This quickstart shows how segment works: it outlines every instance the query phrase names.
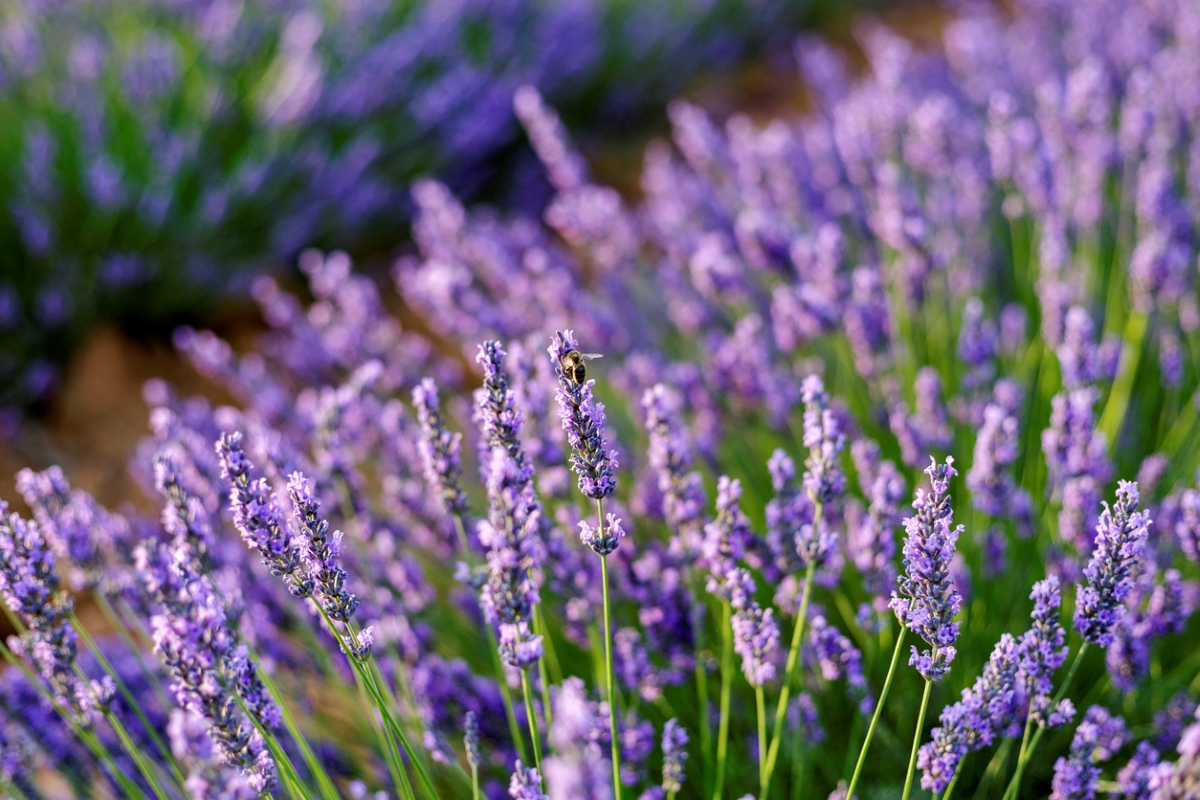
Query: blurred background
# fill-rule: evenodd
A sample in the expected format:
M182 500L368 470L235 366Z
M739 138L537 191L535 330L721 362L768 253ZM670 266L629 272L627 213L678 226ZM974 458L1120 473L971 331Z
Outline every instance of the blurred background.
M347 251L360 271L385 281L386 266L410 245L411 185L417 177L436 176L463 199L538 215L553 192L511 109L518 86L534 84L562 116L599 182L635 198L645 144L668 131L666 102L684 96L720 120L737 111L764 118L803 110L804 96L791 50L798 34L815 28L853 52L852 20L864 11L884 15L889 25L911 35L936 34L938 14L930 6L885 4L880 0L679 0L646 4L627 0L354 0L320 3L285 0L16 0L0 5L0 204L0 472L60 463L105 504L136 499L123 465L146 423L139 389L147 377L165 377L187 394L215 392L174 354L169 333L181 323L212 328L235 343L251 340L263 324L248 295L253 275L272 272L297 292L296 257L305 246ZM403 300L385 291L399 317L405 322ZM11 486L0 482L0 497L16 501Z

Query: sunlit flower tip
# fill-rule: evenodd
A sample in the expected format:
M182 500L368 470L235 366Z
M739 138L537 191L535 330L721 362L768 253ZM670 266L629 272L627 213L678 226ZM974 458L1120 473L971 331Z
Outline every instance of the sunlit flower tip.
M1137 483L1120 481L1112 509L1105 503L1098 523L1092 556L1084 572L1087 581L1086 585L1077 585L1077 602L1074 620L1075 629L1089 642L1107 648L1115 639L1114 628L1126 612L1125 602L1133 588L1135 567L1144 555L1150 522L1147 513L1138 511L1139 496Z
M674 718L665 723L662 736L663 774L662 788L665 793L679 792L685 779L684 763L688 756L686 748L689 740L686 729Z
M621 538L626 535L620 519L609 512L606 516L607 523L602 530L593 526L586 520L579 521L581 541L599 555L606 556L612 553L618 548Z
M520 760L517 760L509 785L509 795L512 800L549 800L549 796L541 791L541 778L536 768L525 768Z
M347 634L342 636L343 648L352 659L361 663L369 659L372 652L374 640L374 626L366 626L356 634Z
M578 477L578 485L582 493L590 499L601 499L611 495L616 489L615 469L619 466L616 451L609 448L604 427L605 417L603 404L596 402L592 393L593 380L577 380L585 370L580 360L577 364L571 361L579 356L578 344L569 330L556 332L552 342L548 349L559 383L556 396L563 428L572 451L570 462Z
M427 482L440 492L442 503L447 513L453 516L466 514L468 508L468 500L460 485L461 471L461 433L452 432L447 429L442 415L437 385L431 378L424 378L412 391L413 403L416 409L422 435L418 443Z

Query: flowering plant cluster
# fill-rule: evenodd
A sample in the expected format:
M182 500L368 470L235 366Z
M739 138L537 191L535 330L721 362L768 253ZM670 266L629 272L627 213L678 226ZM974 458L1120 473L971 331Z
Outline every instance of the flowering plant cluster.
M962 3L946 24L942 51L926 52L874 22L857 30L870 69L857 78L834 48L806 38L796 50L815 97L812 113L795 122L714 121L684 102L671 106L675 143L649 147L638 205L593 182L557 116L532 87L517 91L512 102L556 192L542 220L466 208L439 182L415 187L417 254L400 258L391 272L412 331L387 312L380 288L340 254L304 253L311 305L262 277L254 288L269 330L245 353L207 331L177 330L177 347L236 402L222 406L149 382L150 432L129 464L161 515L106 510L57 468L17 476L31 513L0 509L0 595L18 632L0 650L12 667L0 675L0 786L8 795L147 798L336 797L603 799L939 796L1172 799L1196 797L1200 756L1198 605L1200 601L1200 433L1196 222L1200 220L1200 9L1190 2L1036 1L1004 9ZM82 622L68 589L98 610Z

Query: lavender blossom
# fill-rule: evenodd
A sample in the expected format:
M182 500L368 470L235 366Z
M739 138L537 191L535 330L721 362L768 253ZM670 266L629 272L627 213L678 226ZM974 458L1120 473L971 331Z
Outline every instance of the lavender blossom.
M815 662L822 677L829 682L845 677L850 696L858 705L861 714L870 714L874 707L874 700L869 691L862 669L862 654L844 634L828 623L823 615L816 615L810 622L809 640Z
M579 346L571 331L557 331L548 351L558 377L559 385L556 395L563 427L572 450L570 462L578 477L579 488L586 497L598 500L610 495L617 489L614 471L618 465L616 451L608 449L604 428L604 406L594 400L592 393L593 380L577 383L574 369L569 373L565 360L569 353L579 353Z
M786 574L812 566L819 569L824 566L837 547L837 533L826 526L824 516L815 520L815 509L811 494L802 493L797 485L795 464L784 451L776 449L767 464L776 495L767 505L768 548L776 555L776 566ZM806 482L811 474L805 473Z
M905 574L899 578L899 589L893 592L890 606L904 626L919 634L933 649L919 654L914 645L909 663L927 680L939 680L947 673L956 653L953 645L958 635L958 624L952 621L962 603L950 573L950 563L962 526L952 527L952 513L948 493L950 478L958 472L952 468L953 458L948 456L944 465L940 465L933 459L925 471L932 483L932 492L918 489L912 504L917 513L904 521L907 535L903 548Z
M646 427L649 437L647 459L656 476L667 523L684 552L698 550L701 522L706 498L701 475L692 468L693 456L683 427L677 417L680 401L676 393L664 384L658 383L643 394L642 405L646 415Z
M549 800L549 796L541 791L541 777L536 768L525 768L520 760L517 760L509 785L509 795L512 800Z
M663 771L662 786L663 792L669 795L679 792L685 779L684 764L688 758L687 745L689 741L687 731L676 719L672 718L665 723L662 736Z
M427 481L431 487L439 492L447 514L454 516L464 516L468 509L467 498L460 485L461 469L460 453L462 434L449 432L442 417L437 385L431 378L424 378L413 390L412 396L422 433L419 444Z
M754 599L755 583L747 570L738 568L730 571L727 575L724 591L728 595L733 612L732 620L734 639L734 649L742 658L742 669L751 686L759 687L775 677L776 671L774 656L778 648L779 630L773 618L773 609L763 610Z
M972 465L966 476L966 485L972 496L972 504L982 512L996 518L1011 516L1014 510L1026 506L1028 501L1007 470L1016 460L1019 443L1019 430L1016 416L997 404L991 403L984 409L982 425L977 434Z
M265 479L252 480L250 476L252 465L242 446L242 433L222 434L216 446L221 461L223 477L232 484L229 497L235 525L246 544L262 556L263 563L276 576L281 578L294 597L303 598L312 597L313 581L306 569L301 546L296 542Z
M818 375L809 375L802 384L802 398L805 405L803 435L803 443L809 450L803 482L806 491L812 503L821 505L832 502L845 491L845 479L838 462L839 456L845 445L845 437L840 431L837 417L828 406L828 396L825 391L823 382Z
M706 582L707 591L728 600L729 596L725 590L726 578L730 571L736 568L744 556L752 535L749 524L739 504L742 492L740 481L722 475L718 480L715 518L705 526L702 554L709 573Z
M596 707L588 698L582 680L572 677L566 679L552 699L553 719L548 735L553 754L543 761L547 791L550 796L564 800L613 800L611 765L595 733L607 730L607 726L601 726Z
M1094 798L1100 775L1098 763L1109 760L1128 738L1123 718L1113 716L1101 706L1091 706L1072 739L1069 755L1058 759L1055 764L1051 800L1090 800Z
M1151 782L1160 762L1160 754L1148 741L1140 741L1134 754L1126 764L1117 772L1116 781L1118 788L1114 795L1124 800L1149 800L1151 793Z
M503 447L507 452L509 457L520 466L525 465L525 455L520 440L522 417L516 406L515 395L509 388L508 377L502 367L506 352L499 341L490 340L480 344L476 362L482 365L484 370L484 385L475 392L476 416L487 447Z
M1100 516L1092 558L1084 571L1087 582L1086 586L1077 585L1077 604L1074 620L1075 629L1089 642L1107 648L1115 639L1114 628L1126 611L1124 603L1132 590L1135 567L1143 557L1150 521L1144 513L1138 511L1139 494L1136 483L1121 481L1117 490L1117 500L1111 510L1106 503Z
M1174 764L1161 763L1150 778L1151 800L1190 800L1195 797L1200 787L1200 721L1200 712L1195 717L1195 721L1184 730L1177 746L1179 757Z
M615 551L619 545L620 541L625 535L620 518L609 512L606 516L606 524L600 527L592 526L587 520L580 520L579 524L581 541L599 555L605 557Z
M1020 647L1010 634L1005 633L1000 638L981 674L971 688L964 690L961 700L944 708L940 716L940 726L933 729L930 742L922 745L918 753L917 766L923 771L921 786L938 794L945 790L953 778L963 755L990 746L998 736L1010 737L1020 735L1022 723L1019 675L1021 659Z
M479 728L477 714L473 711L468 711L465 716L463 724L464 736L464 747L468 763L473 769L477 769L481 762Z
M302 473L296 472L289 476L288 489L293 508L293 517L302 537L301 553L312 587L312 596L330 618L341 623L348 623L360 603L358 599L346 589L347 575L338 562L344 532L336 531L330 536L328 521L320 516L320 503L313 492L309 481Z
M1053 575L1035 584L1030 596L1036 604L1031 614L1032 626L1022 636L1020 641L1021 691L1028 704L1030 717L1042 728L1061 727L1074 717L1074 708L1069 699L1063 699L1057 707L1052 707L1053 675L1065 662L1068 652L1066 633L1059 621L1061 598L1058 577Z
M874 613L882 613L887 607L887 599L896 583L897 575L894 560L896 549L894 530L899 521L899 504L906 492L905 480L890 460L879 463L876 444L871 456L872 449L864 439L852 447L861 489L869 501L865 514L860 505L852 504L847 508L847 549L850 557L862 578L864 588L873 598Z

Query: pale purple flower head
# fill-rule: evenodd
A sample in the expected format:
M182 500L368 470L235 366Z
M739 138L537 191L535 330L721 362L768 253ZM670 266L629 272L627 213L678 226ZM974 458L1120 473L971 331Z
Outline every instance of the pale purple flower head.
M1144 555L1150 521L1146 513L1138 511L1139 495L1136 483L1121 481L1117 490L1117 499L1111 510L1105 502L1097 528L1095 544L1091 559L1084 572L1088 584L1077 586L1077 603L1074 620L1075 629L1089 642L1106 648L1115 640L1114 627L1126 612L1125 601L1133 587L1134 569Z
M504 369L505 350L499 341L489 340L480 344L476 362L483 366L484 378L482 387L475 392L476 417L480 425L486 447L503 447L514 461L523 464L525 457L520 438L523 415L517 410L515 396L509 385L508 377Z
M571 466L577 475L580 490L587 498L600 499L613 494L617 484L614 472L618 465L616 451L608 449L604 427L604 406L594 400L592 390L594 379L576 383L574 369L569 374L565 361L568 355L579 352L579 346L571 331L557 331L548 351L560 383L556 394L563 426L572 449Z
M310 481L300 472L289 474L288 489L293 508L293 517L301 536L301 554L313 588L312 596L332 619L344 623L349 621L359 604L359 600L346 589L347 575L340 565L339 560L343 531L334 531L331 535L329 523L320 514L320 503L313 491Z
M803 443L810 451L805 463L804 486L812 502L824 504L833 501L845 491L845 478L839 462L839 456L845 445L845 437L841 432L837 417L828 406L828 398L822 379L815 374L807 377L802 384L802 398L805 406L803 433Z
M586 520L580 520L579 524L581 541L599 555L605 557L615 551L618 547L621 539L626 535L621 523L621 519L609 512L606 516L606 524L601 527L593 526Z
M437 385L432 378L424 378L413 390L412 395L422 432L419 444L427 481L431 487L440 494L446 512L452 516L463 516L468 510L467 497L460 484L462 470L460 453L462 434L447 430L442 415Z
M541 790L541 778L536 767L525 768L520 760L517 760L509 785L509 795L512 800L549 800L549 796Z
M1109 760L1124 744L1128 737L1123 718L1111 715L1103 706L1092 706L1077 729L1071 744L1068 756L1059 758L1055 764L1051 798L1055 800L1092 800L1095 796L1100 774L1099 763Z
M755 583L746 569L736 568L727 573L725 587L733 612L732 620L735 652L741 655L743 671L750 685L759 687L775 677L776 669L773 656L778 648L779 630L774 618L772 609L763 610L754 599Z
M1052 705L1053 674L1063 665L1067 656L1066 633L1059 621L1061 598L1057 576L1052 575L1035 584L1030 596L1036 604L1031 615L1032 625L1020 639L1021 693L1028 704L1030 716L1042 727L1056 728L1070 721L1075 711L1068 700L1064 700L1056 707Z
M300 599L312 596L313 582L305 567L302 550L288 526L265 478L251 479L250 472L252 465L243 448L241 432L222 434L216 445L216 450L221 460L222 474L231 484L229 499L235 525L246 544L261 555L264 564L275 575L281 578L291 593Z
M662 788L664 793L679 792L685 779L684 763L688 758L687 746L689 739L686 729L676 719L672 718L665 723L662 736L663 772Z
M706 587L709 592L728 599L728 595L724 589L728 573L735 568L744 556L752 536L749 523L740 507L742 488L739 480L721 476L718 480L715 518L705 526L702 554L709 572Z
M476 769L481 764L480 744L480 735L477 714L472 710L467 710L463 723L464 733L464 747L468 764Z
M673 535L679 537L683 551L699 549L698 538L706 500L702 477L699 472L692 469L693 456L685 429L678 418L680 399L675 392L663 383L659 383L644 392L641 404L646 414L646 427L649 437L647 459L657 478L658 489L662 494L664 515Z
M958 473L953 468L953 458L949 457L940 465L933 459L925 471L931 481L932 491L917 490L913 503L916 514L904 520L907 535L903 548L905 575L900 577L898 590L893 593L890 606L902 624L922 637L933 649L919 654L914 645L910 662L927 680L939 680L947 673L956 653L954 643L958 634L958 623L951 621L960 608L961 600L951 575L951 562L962 526L952 527L953 514L948 494L950 477Z
M809 644L819 672L824 680L831 681L845 678L850 696L858 706L860 713L870 714L874 707L874 700L869 691L862 669L862 654L844 634L828 623L823 615L819 614L813 617L809 634Z

